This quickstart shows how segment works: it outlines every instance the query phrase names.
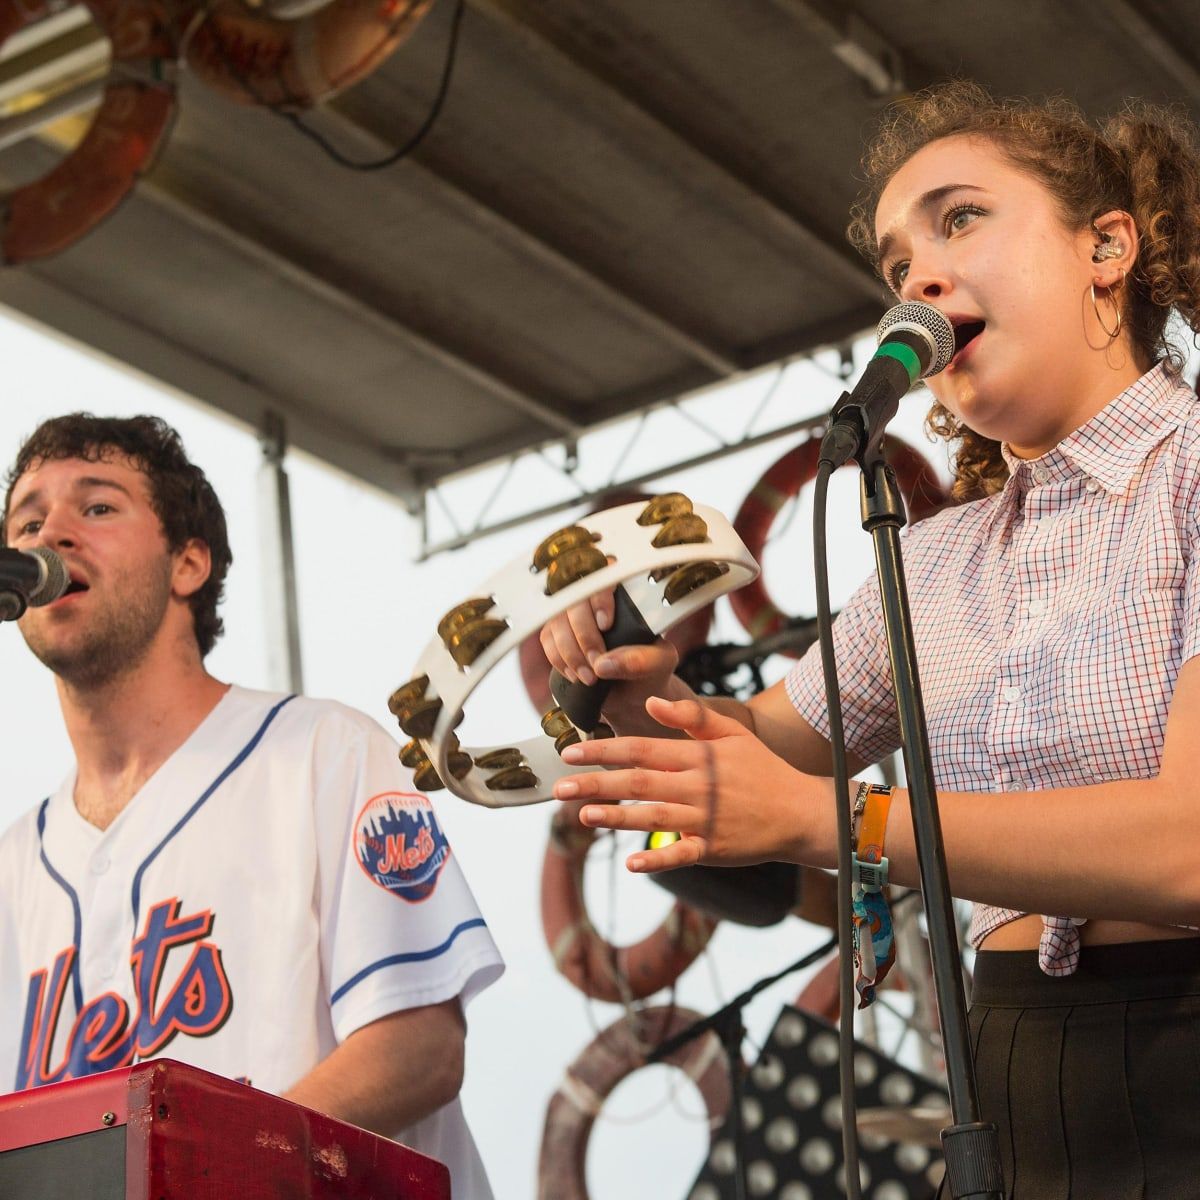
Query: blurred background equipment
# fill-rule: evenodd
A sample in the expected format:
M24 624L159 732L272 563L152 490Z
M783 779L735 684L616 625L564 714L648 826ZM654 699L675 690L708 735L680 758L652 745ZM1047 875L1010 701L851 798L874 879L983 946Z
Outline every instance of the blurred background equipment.
M742 1116L747 1158L747 1194L777 1200L837 1200L846 1194L841 1179L842 1156L837 1071L838 1048L836 1027L811 1012L785 1006L746 1082ZM860 1043L855 1050L854 1071L860 1115L860 1172L863 1194L875 1200L932 1200L943 1171L940 1153L929 1145L929 1122L947 1116L943 1087L886 1057L872 1046ZM727 1127L714 1135L708 1161L687 1194L687 1200L735 1200L734 1151Z

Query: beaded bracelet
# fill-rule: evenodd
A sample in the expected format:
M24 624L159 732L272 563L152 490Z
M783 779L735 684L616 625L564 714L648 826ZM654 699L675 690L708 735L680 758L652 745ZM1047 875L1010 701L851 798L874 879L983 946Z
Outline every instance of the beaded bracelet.
M854 805L853 830L853 864L851 882L855 984L861 1009L870 1005L876 997L876 990L895 961L896 948L890 913L885 896L888 874L888 861L883 852L887 820L895 788L860 782Z

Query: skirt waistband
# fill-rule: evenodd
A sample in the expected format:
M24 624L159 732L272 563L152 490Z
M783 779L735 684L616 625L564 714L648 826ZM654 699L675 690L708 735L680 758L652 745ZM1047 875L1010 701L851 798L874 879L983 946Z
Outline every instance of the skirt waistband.
M979 951L975 959L972 1005L1005 1008L1026 1008L1108 1003L1179 996L1200 996L1200 937L1082 947L1077 972L1067 976L1048 976L1038 967L1038 951Z

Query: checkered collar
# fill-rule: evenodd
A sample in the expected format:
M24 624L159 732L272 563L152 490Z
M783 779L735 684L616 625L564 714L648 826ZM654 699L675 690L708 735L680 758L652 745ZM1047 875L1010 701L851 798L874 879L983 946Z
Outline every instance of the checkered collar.
M1061 482L1081 474L1097 481L1110 495L1124 495L1138 467L1154 447L1186 420L1197 396L1160 362L1121 393L1102 410L1047 453L1031 461L1015 457L1006 442L1000 448L1010 472L1009 488L1024 490L1035 480L1039 483Z

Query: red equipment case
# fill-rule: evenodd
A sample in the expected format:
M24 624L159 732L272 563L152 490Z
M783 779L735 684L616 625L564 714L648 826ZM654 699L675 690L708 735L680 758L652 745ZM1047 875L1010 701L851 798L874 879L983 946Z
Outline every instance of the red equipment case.
M0 1097L0 1197L7 1200L293 1200L450 1200L449 1172L443 1164L387 1139L244 1085L165 1058L127 1068Z

